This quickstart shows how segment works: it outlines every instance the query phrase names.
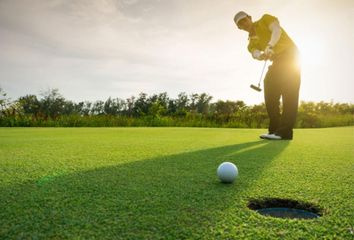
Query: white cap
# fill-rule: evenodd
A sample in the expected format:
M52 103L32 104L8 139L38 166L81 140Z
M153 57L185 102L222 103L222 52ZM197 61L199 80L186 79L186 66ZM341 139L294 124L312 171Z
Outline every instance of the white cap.
M243 11L241 11L237 13L234 18L234 22L236 23L236 26L240 20L248 16L248 14Z

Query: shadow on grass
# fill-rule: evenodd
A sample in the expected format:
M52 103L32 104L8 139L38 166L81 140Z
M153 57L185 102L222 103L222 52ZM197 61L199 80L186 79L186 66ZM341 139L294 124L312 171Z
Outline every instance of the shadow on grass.
M166 156L65 175L57 176L21 185L1 189L0 238L65 238L156 239L165 238L178 239L190 237L195 238L208 238L215 233L215 225L220 219L219 215L230 206L240 206L240 200L247 198L247 194L243 194L252 182L257 180L259 173L288 145L288 141L277 142L261 141L252 142ZM239 167L240 176L234 184L221 184L216 177L217 166L224 161L232 161Z

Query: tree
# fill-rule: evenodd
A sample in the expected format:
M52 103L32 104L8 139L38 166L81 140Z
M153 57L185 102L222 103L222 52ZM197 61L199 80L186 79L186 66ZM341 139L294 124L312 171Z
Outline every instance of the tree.
M124 111L123 111L125 115L129 116L130 117L134 116L135 101L135 97L133 96L127 99L126 100L126 107Z
M104 102L100 100L98 100L94 102L92 107L91 110L91 114L94 115L103 115L104 113Z
M227 116L231 116L237 109L236 103L232 101L224 101L220 100L215 103L215 113L218 115Z
M36 119L38 119L40 115L41 105L41 104L36 95L25 95L27 96L20 97L18 100L19 104L22 106L23 112L26 115L30 115L34 117Z
M165 115L163 114L167 111L166 110L161 104L159 101L156 101L152 103L149 108L149 115L155 118L159 118L160 116Z
M46 120L49 116L51 119L56 119L58 116L63 114L65 105L65 98L60 94L58 89L50 89L47 91L42 93L42 99L40 100L41 106L41 111L44 115L44 116Z
M349 114L354 115L354 104L342 103L337 103L333 105L334 110L336 113L345 114Z
M161 107L162 105L163 110L162 114L166 114L168 109L169 99L168 94L167 96L167 92L162 92L164 93L160 93L158 96L158 98L157 98L160 105Z
M0 116L5 114L5 110L7 109L10 103L10 99L6 97L7 95L1 87L0 88Z
M194 93L195 94L191 94L190 97L190 103L189 108L190 112L195 113L197 112L197 103L199 96L198 94Z
M148 98L146 102L147 104L148 110L148 114L154 116L154 117L159 116L166 115L166 114L168 110L169 99L166 92L158 94L155 94Z
M210 101L212 100L212 96L209 95L205 93L201 93L197 98L196 107L197 112L204 115L208 115L209 111Z
M92 103L88 101L83 101L85 102L80 102L79 105L83 105L82 106L80 110L81 115L87 116L89 115L91 111Z
M220 100L213 104L214 111L214 115L216 115L216 118L221 120L224 121L229 121L230 117L238 110L236 102L230 101L224 101Z
M190 99L189 99L187 94L184 92L178 94L178 98L174 101L174 105L170 105L174 107L175 107L176 110L175 111L177 116L186 116L189 106Z
M76 111L77 109L76 104L74 102L70 101L65 101L63 107L62 114L64 115L68 115L77 114L80 113Z
M120 114L125 107L126 104L124 100L118 98L112 99L109 97L104 104L104 113L110 115L116 115Z
M134 116L139 117L147 115L149 110L149 105L146 93L140 93L138 98L136 100L134 105L133 112Z

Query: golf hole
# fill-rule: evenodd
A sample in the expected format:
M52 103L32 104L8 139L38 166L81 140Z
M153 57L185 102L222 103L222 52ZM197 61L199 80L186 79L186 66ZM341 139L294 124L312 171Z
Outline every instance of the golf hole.
M248 204L248 208L254 210L262 215L267 216L278 218L295 219L314 219L319 218L322 214L321 208L311 203L302 202L290 199L270 198L266 198L262 199L254 199L250 200Z

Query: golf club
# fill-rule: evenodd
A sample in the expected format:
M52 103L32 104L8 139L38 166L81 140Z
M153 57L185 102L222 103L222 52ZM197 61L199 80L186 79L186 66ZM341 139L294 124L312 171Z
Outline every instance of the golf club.
M260 83L261 83L265 67L266 67L267 61L267 59L264 63L263 67L259 81L258 85L256 86L252 84L250 86L251 88L259 92L263 91L262 90L260 87Z

